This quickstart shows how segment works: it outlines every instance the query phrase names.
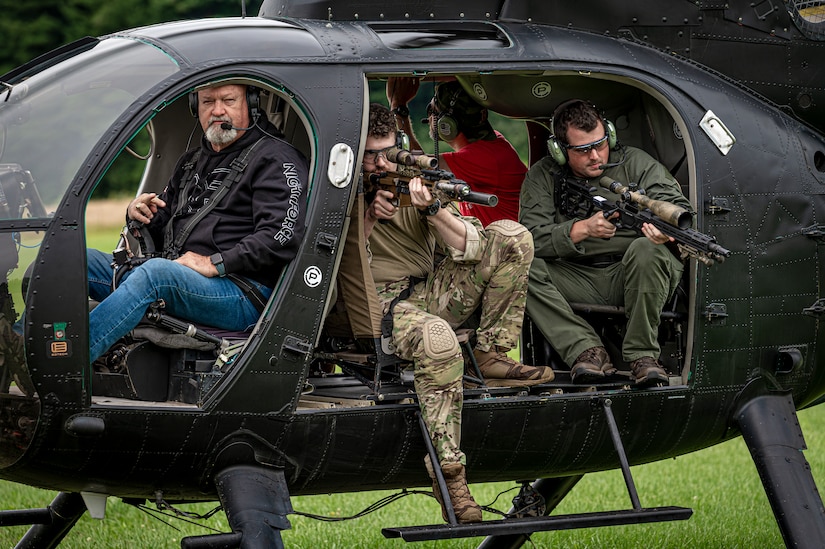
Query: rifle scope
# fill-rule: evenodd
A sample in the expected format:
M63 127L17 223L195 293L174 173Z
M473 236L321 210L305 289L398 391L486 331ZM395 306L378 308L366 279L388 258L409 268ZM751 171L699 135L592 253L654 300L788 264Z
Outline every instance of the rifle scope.
M632 201L643 208L647 208L660 218L670 224L681 229L686 229L692 227L692 214L683 208L668 202L652 199L643 194L643 192L633 190L617 181L607 176L602 176L599 181L600 186L622 196L626 200Z
M406 150L396 147L392 147L386 151L386 157L388 161L407 166L416 166L421 169L432 169L437 167L439 161L435 157L423 154L416 154Z

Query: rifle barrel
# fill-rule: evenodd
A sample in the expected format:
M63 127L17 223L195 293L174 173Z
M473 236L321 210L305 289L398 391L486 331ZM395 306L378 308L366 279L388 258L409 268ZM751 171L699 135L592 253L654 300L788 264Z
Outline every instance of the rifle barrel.
M473 191L472 191L466 194L462 199L463 201L491 207L495 207L498 203L497 195Z

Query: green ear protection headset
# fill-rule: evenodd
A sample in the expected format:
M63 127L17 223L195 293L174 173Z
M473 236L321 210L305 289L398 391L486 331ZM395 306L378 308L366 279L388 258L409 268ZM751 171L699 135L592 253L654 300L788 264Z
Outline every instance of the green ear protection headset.
M568 156L565 144L557 137L558 133L555 125L555 121L562 112L573 105L586 102L580 99L572 99L563 102L555 109L549 123L552 134L547 141L548 153L555 162L561 166L567 163ZM615 149L617 142L616 129L612 122L599 115L602 121L608 138L608 145L611 150ZM595 105L589 104L595 109Z

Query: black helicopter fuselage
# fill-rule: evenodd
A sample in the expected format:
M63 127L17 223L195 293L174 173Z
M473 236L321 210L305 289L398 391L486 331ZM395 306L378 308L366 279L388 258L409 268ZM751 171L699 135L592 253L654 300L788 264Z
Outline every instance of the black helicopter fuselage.
M55 206L49 217L0 220L0 231L42 234L25 299L26 360L35 394L11 391L0 396L0 478L63 492L90 492L121 497L196 501L215 499L214 475L233 463L254 463L283 470L291 495L419 486L429 483L420 461L426 451L416 415L418 406L409 387L381 393L349 376L313 374L360 177L357 160L364 149L364 119L370 83L390 76L455 77L491 110L518 120L545 122L560 100L584 94L611 113L629 112L618 126L631 143L645 124L667 130L684 151L669 159L696 211L695 228L716 237L732 254L712 267L689 261L678 338L686 342L673 363L671 385L641 390L620 383L581 393L563 384L532 389L468 390L465 396L462 443L471 482L560 477L619 467L604 408L612 409L631 465L689 453L740 435L734 416L749 399L762 394L784 394L800 409L825 395L821 322L825 201L825 136L731 80L652 47L619 38L530 22L445 20L368 22L277 18L223 19L170 23L83 41L7 74L9 104L25 108L26 79L52 69L59 83L61 63L98 55L109 72L76 88L62 87L63 109L87 90L157 73L154 62L171 67L119 112L80 159L62 194L43 199ZM227 372L197 372L185 383L202 383L194 399L146 401L103 395L89 360L84 226L86 204L115 158L151 118L158 131L186 136L174 103L199 84L237 77L261 83L290 106L307 133L300 140L311 164L306 237L241 355ZM5 162L17 162L36 173L15 147L37 148L38 139L26 137L26 124L42 132L45 114L31 108L17 126L5 119ZM163 61L135 54L129 69L117 69L116 50L149 49ZM330 407L306 407L304 394L328 389L337 395ZM167 173L176 156L171 148L157 152L157 175ZM337 180L333 168L346 160L343 149L351 151L353 165ZM29 94L48 93L48 84L30 80ZM531 142L531 163L542 153L543 138ZM642 111L666 117L664 121L634 119ZM526 339L522 351L543 358ZM711 111L711 123L699 123Z

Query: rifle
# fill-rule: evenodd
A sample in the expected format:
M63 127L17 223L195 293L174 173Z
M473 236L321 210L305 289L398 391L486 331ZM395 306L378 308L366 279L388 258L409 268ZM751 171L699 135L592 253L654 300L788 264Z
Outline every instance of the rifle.
M692 214L683 208L668 202L652 199L645 195L643 189L639 189L634 185L626 186L605 175L598 180L600 186L620 196L620 201L612 202L603 197L595 195L596 187L590 187L575 178L566 179L564 183L568 192L563 192L562 203L565 214L571 217L589 217L595 208L601 210L606 219L618 211L619 216L614 222L617 227L632 229L640 234L643 223L649 223L674 240L682 258L692 257L707 265L723 262L732 252L717 243L716 238L692 229ZM570 190L575 196L569 195Z
M396 147L392 147L386 151L386 158L391 162L398 164L398 172L364 173L365 189L368 193L380 189L392 192L394 196L394 204L399 207L411 206L409 191L409 181L415 177L420 177L432 193L436 189L451 200L462 201L493 207L499 202L497 196L490 194L472 191L471 187L465 181L455 178L454 174L448 171L437 169L437 159L431 156L413 153Z

